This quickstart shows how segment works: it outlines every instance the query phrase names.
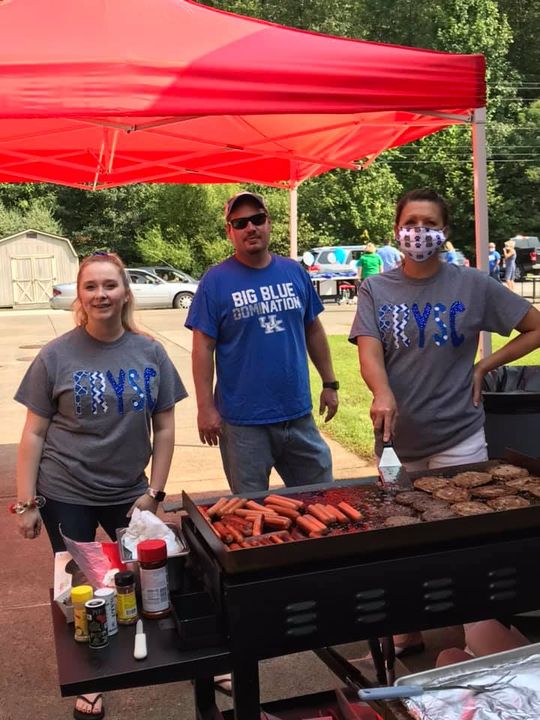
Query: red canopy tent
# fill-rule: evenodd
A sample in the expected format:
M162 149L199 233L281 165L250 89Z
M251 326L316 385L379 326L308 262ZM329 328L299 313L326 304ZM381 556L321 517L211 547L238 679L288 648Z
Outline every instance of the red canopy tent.
M323 36L222 12L184 0L0 0L0 182L46 181L86 188L101 188L136 182L199 183L246 181L288 187L335 167L356 168L358 160L372 158L387 148L404 144L457 122L471 121L472 111L485 105L484 60L482 56L458 55Z
M477 211L477 244L483 235L481 260L487 267L487 222L484 145L482 141L485 97L484 60L481 55L460 55L337 38L286 28L212 9L187 0L0 0L0 182L52 182L90 190L138 182L194 183L251 182L291 188L291 219L295 219L296 186L302 181L336 167L358 169L388 148L402 145L456 123L470 123L479 139L475 151ZM291 253L295 253L295 226L291 227Z

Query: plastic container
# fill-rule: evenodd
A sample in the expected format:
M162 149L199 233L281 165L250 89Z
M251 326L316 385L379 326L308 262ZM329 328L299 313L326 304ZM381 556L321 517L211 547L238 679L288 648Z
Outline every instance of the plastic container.
M153 618L163 617L171 613L167 568L167 547L165 541L159 539L155 540L146 540L137 544L137 556L139 560L140 572L140 581L142 605L142 613L144 617Z
M89 637L85 603L93 598L93 588L88 585L80 585L72 588L71 593L71 601L73 606L74 616L74 639L78 642L88 642Z
M503 457L505 449L509 448L533 457L540 457L540 366L503 366L487 374L484 379L482 394L485 413L485 429L489 459Z
M117 572L114 577L117 596L117 623L123 625L130 625L136 623L139 617L138 612L135 590L135 578L133 572L129 571Z

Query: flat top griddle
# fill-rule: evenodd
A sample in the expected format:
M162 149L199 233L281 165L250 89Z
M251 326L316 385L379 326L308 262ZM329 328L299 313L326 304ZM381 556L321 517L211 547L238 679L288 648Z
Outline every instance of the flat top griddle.
M257 547L230 551L213 531L195 503L187 493L183 492L183 505L198 532L203 538L225 573L232 575L301 565L304 570L311 564L330 561L339 562L352 558L368 562L385 556L390 557L409 552L431 552L436 547L482 544L504 533L506 539L540 531L540 501L526 508L453 518L398 527L380 527L395 494L407 488L401 482L399 488L381 487L377 477L360 480L299 487L271 492L304 501L308 503L324 501L336 504L343 499L358 508L363 516L361 521L327 536L290 542L280 545ZM443 468L428 475L451 476L467 470L488 470L502 461L489 461L482 463ZM507 452L503 461L526 467L531 473L540 475L540 461L517 453ZM411 480L429 474L423 471L409 474ZM261 500L265 494L251 494L252 499Z

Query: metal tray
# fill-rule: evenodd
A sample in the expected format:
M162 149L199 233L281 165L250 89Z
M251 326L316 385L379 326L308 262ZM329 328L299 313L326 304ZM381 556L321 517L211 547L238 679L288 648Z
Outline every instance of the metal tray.
M522 647L469 660L400 677L395 681L394 685L432 685L447 682L454 679L456 675L463 675L520 660L532 655L540 653L540 642Z
M181 549L180 552L168 557L169 561L175 558L179 558L189 554L189 549L179 526L171 522L165 522L165 524L174 534ZM123 545L122 539L126 531L126 528L120 528L116 530L116 535L119 548L120 559L125 564L130 563L134 563L138 564L138 560L132 556L130 551Z
M502 533L538 532L540 525L540 504L522 509L419 523L402 527L376 529L367 531L351 532L340 535L297 541L285 544L230 551L212 530L198 509L197 504L187 493L182 492L183 506L226 574L235 574L300 565L305 566L317 562L345 560L349 558L371 560L402 555L408 551L433 552L435 548L480 543L500 537ZM324 492L342 488L363 488L368 495L377 486L378 478L374 477L356 481L336 482L328 484L296 487L292 489L273 491L278 494L300 497L310 492ZM540 461L510 451L503 460L513 462L540 476ZM440 469L429 474L441 475L470 470L480 470L495 466L501 461L493 461ZM423 476L425 472L409 474L411 478ZM261 492L248 497L261 498Z
M182 549L179 553L173 556L169 556L167 560L167 565L169 589L172 593L182 589L183 583L184 568L186 557L190 552L189 548L179 527L175 523L167 522L165 524L172 530L176 537L177 541ZM131 553L123 544L122 540L127 528L121 528L116 530L117 541L119 549L120 558L128 570L132 570L138 582L139 576L139 561L132 557Z
M540 706L540 678L537 672L540 652L540 642L523 647L401 677L395 681L395 686L420 685L432 688L439 685L486 685L499 681L501 685L500 694L486 692L478 694L473 702L477 707L474 717L481 717L487 720L500 720L512 717L536 720ZM434 692L402 701L414 718L424 718L428 717L432 720L452 720L466 716L462 711L471 694L466 691L454 690L443 694ZM509 715L508 705L515 701L516 693L524 705L526 700L530 703L529 712L524 708ZM504 678L505 672L512 672L511 677ZM513 680L515 684L513 691L510 686ZM530 715L531 705L535 708ZM515 694L505 696L504 692Z

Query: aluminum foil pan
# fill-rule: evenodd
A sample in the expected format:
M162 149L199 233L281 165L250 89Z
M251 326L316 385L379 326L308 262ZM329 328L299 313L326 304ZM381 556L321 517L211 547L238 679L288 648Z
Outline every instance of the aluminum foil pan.
M540 720L540 647L540 643L453 665L400 678L396 681L395 685L423 685L427 690L423 695L403 701L412 717L418 720ZM470 686L471 689L443 689L451 685Z

